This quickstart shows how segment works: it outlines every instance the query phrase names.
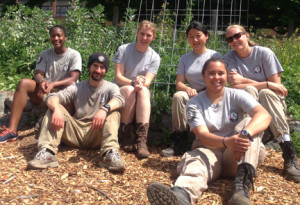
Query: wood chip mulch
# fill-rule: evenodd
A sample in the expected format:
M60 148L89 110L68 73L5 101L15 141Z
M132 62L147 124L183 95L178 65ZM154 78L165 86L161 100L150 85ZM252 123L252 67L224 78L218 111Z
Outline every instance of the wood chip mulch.
M122 157L126 164L126 170L123 174L111 173L98 165L100 158L97 150L85 150L77 149L61 146L57 156L60 166L57 168L41 170L26 170L27 162L33 158L37 151L35 135L37 133L33 127L27 130L19 131L19 140L0 145L0 204L135 204L149 204L146 195L146 189L149 184L154 181L170 185L177 178L176 167L180 157L162 158L159 154L161 148L150 147L151 155L148 159L138 160L134 154L130 154L120 151ZM255 180L254 189L254 194L251 190L251 198L252 204L257 204L261 205L270 204L278 205L287 204L293 205L300 204L300 184L285 180L282 174L283 162L280 151L268 149L268 155L264 164L258 168L258 176ZM198 205L225 205L229 199L231 188L232 180L226 179L220 179L209 185L208 189L199 200Z

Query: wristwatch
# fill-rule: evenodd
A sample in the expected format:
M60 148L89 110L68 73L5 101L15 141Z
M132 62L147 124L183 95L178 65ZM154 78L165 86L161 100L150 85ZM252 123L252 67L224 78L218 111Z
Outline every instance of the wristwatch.
M135 80L132 80L131 83L131 84L134 88L135 84Z
M242 135L246 137L252 142L253 140L252 136L250 134L247 130L243 129L241 132L241 136Z
M110 105L106 104L104 106L102 106L108 110L108 114L109 113L111 109Z

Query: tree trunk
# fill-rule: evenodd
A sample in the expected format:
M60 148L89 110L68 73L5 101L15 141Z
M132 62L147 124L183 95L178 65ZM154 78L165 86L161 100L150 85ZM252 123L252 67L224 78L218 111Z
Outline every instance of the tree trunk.
M56 15L56 0L54 0L52 3L53 17L53 19Z

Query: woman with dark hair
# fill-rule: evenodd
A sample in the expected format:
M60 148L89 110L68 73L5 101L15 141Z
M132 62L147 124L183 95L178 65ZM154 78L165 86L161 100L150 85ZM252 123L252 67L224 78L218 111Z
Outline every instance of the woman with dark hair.
M14 94L9 124L9 128L4 127L5 130L0 134L0 143L4 143L8 141L16 141L18 136L17 131L18 125L23 111L27 103L28 98L35 105L39 105L44 102L45 106L46 97L50 92L54 92L66 87L76 82L80 76L82 64L81 56L79 52L65 46L65 42L67 39L66 27L59 25L55 25L49 29L50 41L54 48L47 49L41 52L36 62L35 75L34 80L30 79L21 79Z
M224 57L228 65L228 81L231 87L240 89L244 89L249 93L269 112L272 117L272 120L270 124L270 131L277 140L283 151L284 165L284 172L288 180L292 180L296 182L300 182L300 170L294 145L290 138L289 124L286 119L286 112L285 97L289 94L287 90L281 82L281 75L283 69L275 54L268 48L260 46L256 46L254 42L250 41L249 35L246 31L245 28L239 25L231 25L226 30L226 39L233 51L228 52Z
M207 48L206 44L209 38L209 34L207 26L197 21L193 21L188 27L186 31L186 34L189 44L193 50L180 58L178 67L177 71L176 86L176 90L179 91L175 93L172 100L172 117L173 133L171 134L171 138L173 142L170 148L162 150L161 155L166 156L182 155L186 151L191 150L190 143L187 142L189 134L186 115L186 104L188 100L202 90L204 90L206 86L201 73L205 61L212 57L222 58L221 54L213 50ZM187 86L186 81L188 84Z
M249 190L253 185L253 180L256 172L255 168L264 161L265 155L265 151L260 149L261 143L262 133L269 125L271 118L267 111L249 94L242 90L234 89L226 87L227 77L227 70L225 62L220 59L212 58L205 63L203 70L203 77L206 84L206 90L201 92L196 96L190 99L187 104L187 117L190 128L194 133L198 139L198 144L195 149L184 154L176 169L180 174L172 188L169 188L159 183L153 183L149 185L147 192L149 201L152 205L157 204L174 204L187 205L195 203L202 194L207 188L208 184L214 181L221 176L230 177L235 177L233 185L231 198L228 204L251 204L249 194ZM244 118L244 112L249 113L250 117Z

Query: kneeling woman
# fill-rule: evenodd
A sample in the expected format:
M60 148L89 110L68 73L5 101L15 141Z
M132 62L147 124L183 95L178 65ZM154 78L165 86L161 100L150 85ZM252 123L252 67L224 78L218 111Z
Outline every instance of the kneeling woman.
M115 63L115 76L117 84L121 86L120 90L125 99L125 106L121 111L121 121L119 137L120 143L125 151L134 151L135 135L132 134L133 128L132 122L135 115L136 123L137 145L137 156L140 158L147 158L150 154L146 145L148 132L151 108L150 99L150 93L148 88L157 73L160 63L160 57L150 46L151 42L156 38L156 27L154 23L144 20L139 24L137 32L137 42L132 43L120 46L117 51L113 60Z
M161 204L160 200L166 201L170 200L170 204L188 204L195 203L205 190L207 189L208 183L212 182L221 176L230 177L235 177L233 185L232 194L229 204L251 204L249 193L249 189L253 183L253 179L255 175L255 168L265 159L265 150L261 148L261 139L263 131L267 128L271 120L271 118L267 111L249 94L244 91L225 87L227 79L226 63L222 59L211 58L205 64L202 72L207 88L187 102L187 116L190 127L197 137L193 145L195 149L185 153L178 165L177 170L180 174L175 183L175 186L170 189L159 183L153 183L149 185L147 193L150 204ZM252 117L242 119L245 111Z

